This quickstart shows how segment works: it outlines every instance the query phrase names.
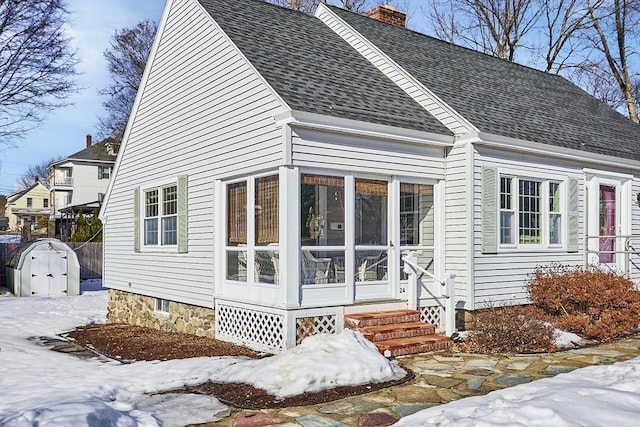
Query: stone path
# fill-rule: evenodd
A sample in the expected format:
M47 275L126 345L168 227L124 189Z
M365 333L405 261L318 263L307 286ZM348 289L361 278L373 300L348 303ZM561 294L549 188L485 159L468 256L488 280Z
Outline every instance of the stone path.
M470 396L484 395L492 391L552 376L588 366L613 363L640 357L640 334L623 340L594 347L571 350L552 354L516 355L509 356L451 353L429 353L397 357L400 364L415 373L415 378L408 383L363 395L343 399L339 401L305 407L296 407L257 411L249 411L232 408L229 416L214 423L203 424L202 426L256 427L269 425L314 427L369 426L389 426L402 417L426 408Z
M230 408L223 420L199 425L202 427L216 426L229 427L259 427L268 425L314 427L367 426L387 426L406 416L425 408L449 402L466 397L486 394L492 391L564 373L587 366L608 364L640 357L640 333L624 340L593 347L571 350L550 354L516 355L489 355L443 352L418 354L398 357L400 364L415 373L414 379L404 384L362 395L318 405L253 411ZM40 343L58 351L85 358L97 357L106 362L116 362L87 350L76 344L60 339L37 337Z

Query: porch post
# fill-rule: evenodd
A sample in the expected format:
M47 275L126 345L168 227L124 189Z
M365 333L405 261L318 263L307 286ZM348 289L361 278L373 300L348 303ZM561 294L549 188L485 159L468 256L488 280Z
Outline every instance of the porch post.
M414 310L418 310L418 295L417 291L418 285L417 286L418 279L417 272L414 266L418 264L418 256L416 251L410 251L405 254L406 261L404 267L405 272L408 276L408 308Z
M445 324L445 334L450 337L455 331L455 311L456 307L455 296L455 280L456 274L450 274L445 280L445 290L447 301L445 308L445 316L444 320Z
M280 285L285 307L291 308L300 307L300 281L299 277L300 253L300 180L297 167L280 167L279 184L279 243Z

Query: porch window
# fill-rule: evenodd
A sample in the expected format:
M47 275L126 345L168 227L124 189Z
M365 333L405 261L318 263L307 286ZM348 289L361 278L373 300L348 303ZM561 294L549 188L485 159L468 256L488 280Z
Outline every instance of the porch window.
M331 283L345 283L345 215L344 178L330 176L302 174L301 179L301 239L302 249L300 271L301 280L303 284Z
M279 175L268 175L226 185L227 225L226 252L226 279L235 281L259 283L278 284L279 277Z

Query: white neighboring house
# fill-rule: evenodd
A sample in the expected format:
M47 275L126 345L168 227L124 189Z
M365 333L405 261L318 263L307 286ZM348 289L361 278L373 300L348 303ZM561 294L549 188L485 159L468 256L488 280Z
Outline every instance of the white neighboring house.
M56 221L56 236L69 231L60 229L61 220L67 217L71 218L82 208L87 215L99 207L104 197L111 176L117 153L117 145L110 138L92 145L92 135L86 135L86 148L49 165L50 191L51 208L50 213Z
M339 331L349 313L418 307L423 317L451 332L455 310L476 310L488 302L514 304L527 301L526 278L538 265L595 263L627 271L640 280L638 254L627 250L640 235L640 150L640 127L563 78L501 60L392 25L320 3L315 17L255 0L168 0L136 99L101 214L105 230L103 279L110 291L109 319L206 335L215 327L216 337L274 351L293 346L309 333ZM418 276L405 267L411 262L423 269Z

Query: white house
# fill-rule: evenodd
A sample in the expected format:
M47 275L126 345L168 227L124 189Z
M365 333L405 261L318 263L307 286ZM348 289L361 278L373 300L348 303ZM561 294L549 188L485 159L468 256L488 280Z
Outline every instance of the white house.
M295 345L305 334L341 330L345 314L417 307L423 317L449 333L454 329L453 311L478 309L489 302L513 304L526 301L526 278L537 266L557 262L576 265L594 261L624 270L630 268L629 237L640 234L640 211L636 197L640 190L640 153L634 146L640 139L640 127L562 78L513 64L366 17L321 4L314 17L255 0L168 0L100 214L105 227L103 280L110 290L109 319L207 335L275 351ZM371 16L401 25L402 13L379 6Z
M76 212L83 207L85 213L89 213L98 208L104 197L116 158L117 149L113 141L109 139L93 144L91 135L86 135L86 148L49 165L50 193L51 204L50 208L51 214L56 220L56 235L61 234L60 223L65 211Z

